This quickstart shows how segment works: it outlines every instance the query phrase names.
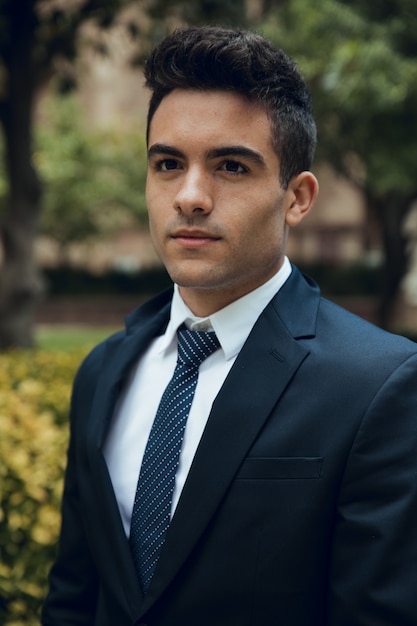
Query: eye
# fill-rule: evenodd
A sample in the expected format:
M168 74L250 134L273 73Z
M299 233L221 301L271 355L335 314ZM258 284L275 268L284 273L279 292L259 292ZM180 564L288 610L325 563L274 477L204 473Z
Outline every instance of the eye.
M179 166L178 161L174 159L163 159L157 162L157 169L161 171L169 171L176 170Z
M220 169L228 172L234 174L243 174L247 172L247 168L237 161L232 160L228 160L223 162L220 168Z

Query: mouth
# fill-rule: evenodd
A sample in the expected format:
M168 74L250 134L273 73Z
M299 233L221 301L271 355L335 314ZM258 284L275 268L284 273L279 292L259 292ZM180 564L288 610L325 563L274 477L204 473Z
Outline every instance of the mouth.
M187 230L183 229L172 234L171 237L179 246L186 248L197 248L206 246L211 244L219 240L221 238L209 233L199 230Z

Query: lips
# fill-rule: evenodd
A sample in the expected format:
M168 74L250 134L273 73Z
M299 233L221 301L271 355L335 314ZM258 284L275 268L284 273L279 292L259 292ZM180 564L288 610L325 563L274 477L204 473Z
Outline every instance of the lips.
M220 238L212 234L205 231L197 230L187 230L183 229L172 234L171 236L179 246L190 248L196 248L201 247L212 244L214 242L218 241Z

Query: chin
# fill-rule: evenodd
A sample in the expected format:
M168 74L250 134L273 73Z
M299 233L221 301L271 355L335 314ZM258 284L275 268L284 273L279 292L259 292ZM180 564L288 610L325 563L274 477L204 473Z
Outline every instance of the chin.
M218 275L217 276L210 272L209 268L201 268L196 271L195 262L191 262L185 267L167 267L168 274L170 275L172 281L180 286L185 288L204 289L212 289L220 286L221 282Z

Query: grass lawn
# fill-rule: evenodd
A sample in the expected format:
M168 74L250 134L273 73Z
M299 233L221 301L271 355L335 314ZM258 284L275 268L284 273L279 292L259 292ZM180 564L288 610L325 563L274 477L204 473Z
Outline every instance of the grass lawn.
M108 327L54 325L40 325L36 328L35 337L37 345L40 349L49 350L58 350L65 351L76 350L84 348L87 350L120 329L116 327Z

